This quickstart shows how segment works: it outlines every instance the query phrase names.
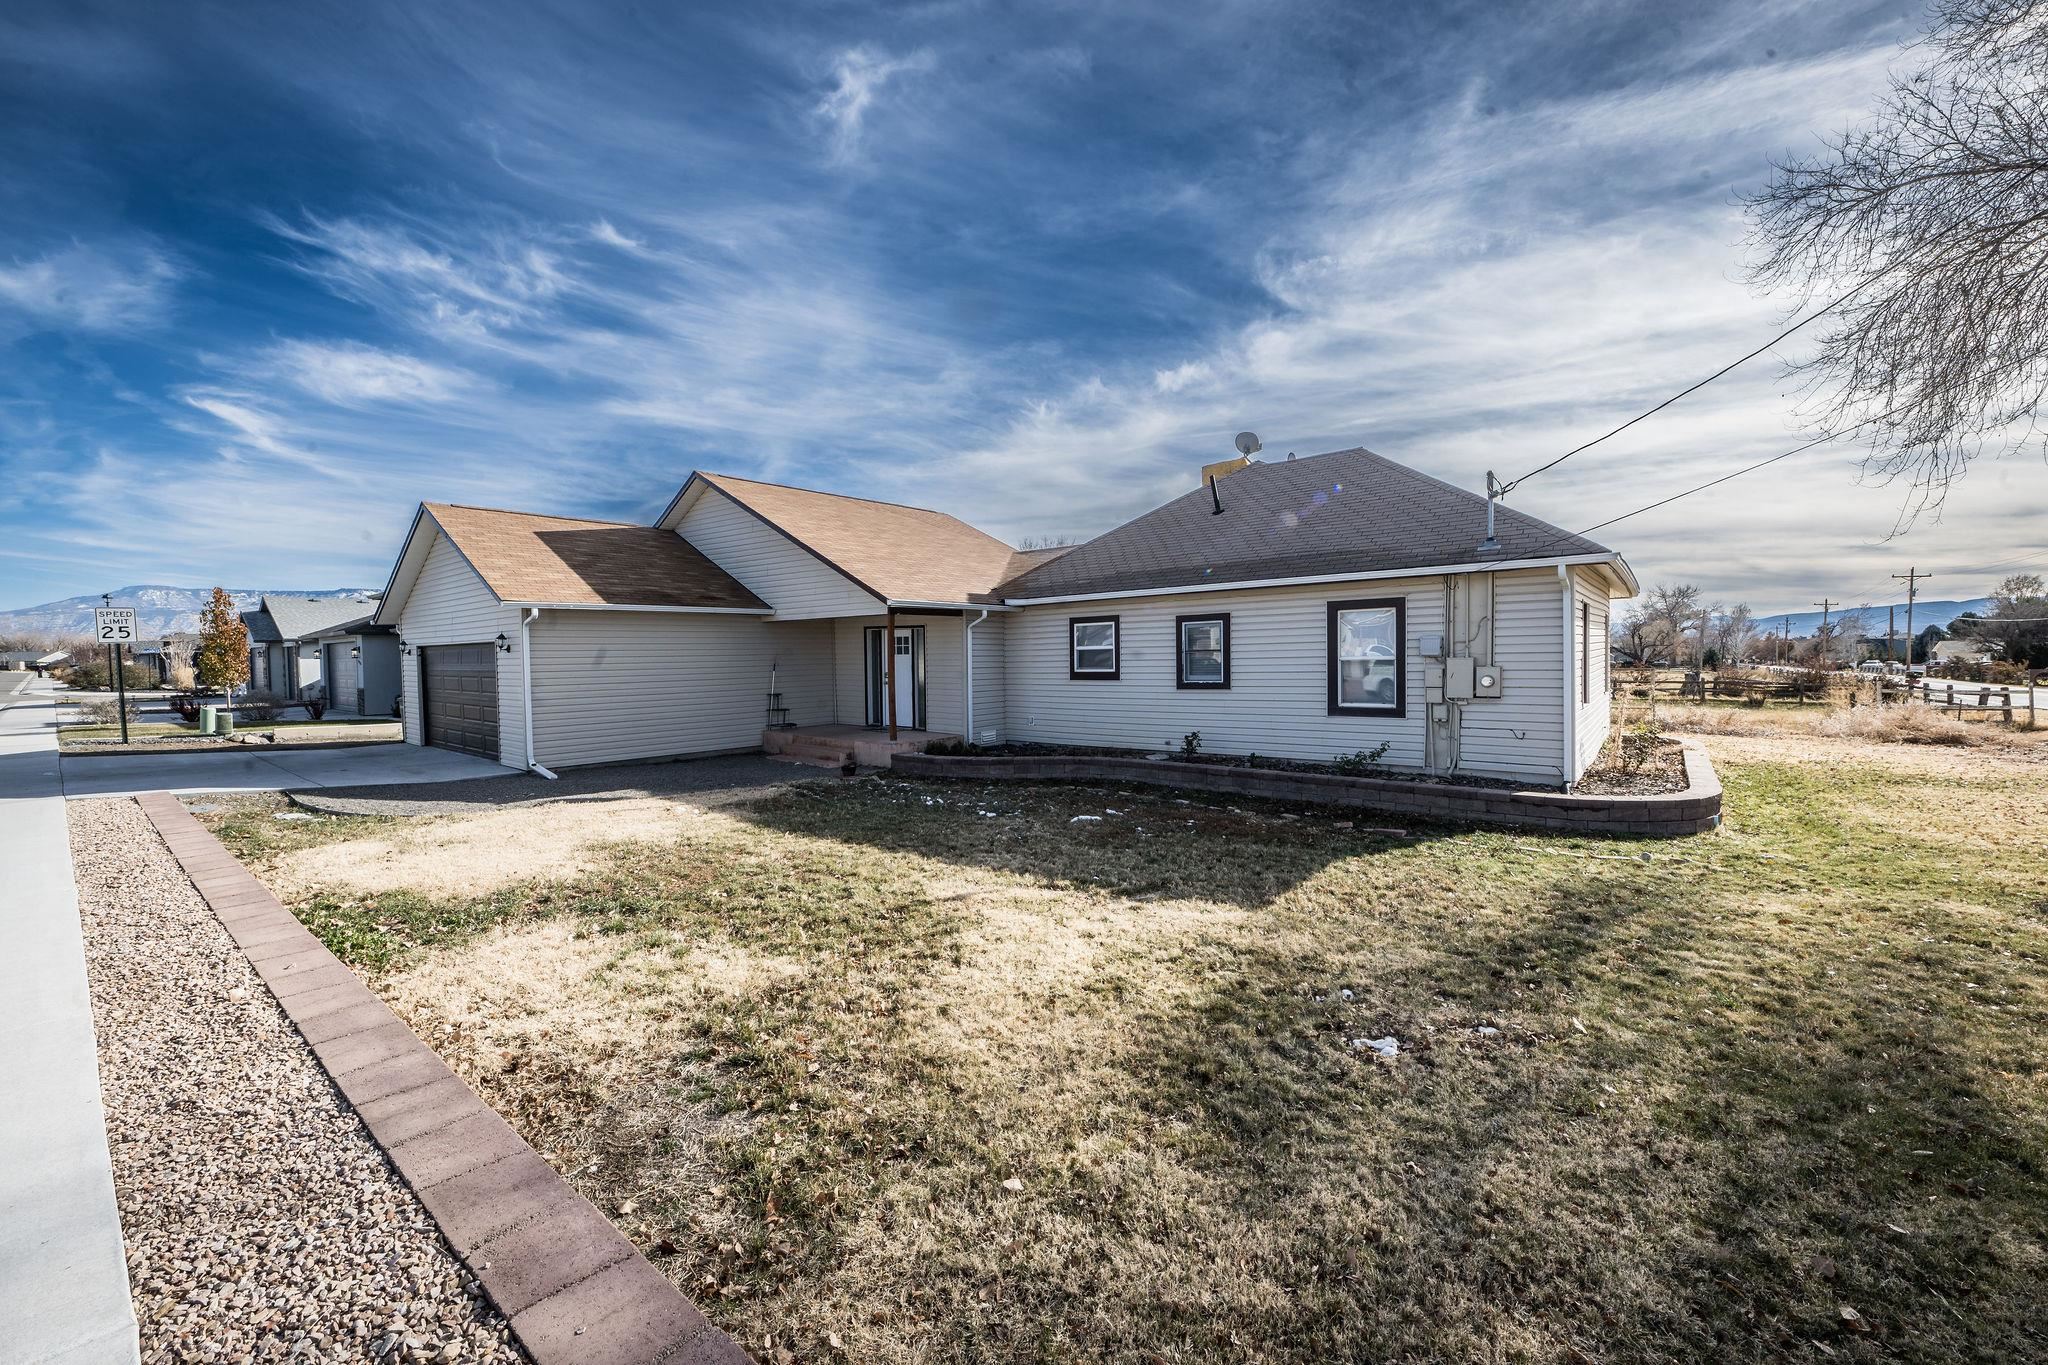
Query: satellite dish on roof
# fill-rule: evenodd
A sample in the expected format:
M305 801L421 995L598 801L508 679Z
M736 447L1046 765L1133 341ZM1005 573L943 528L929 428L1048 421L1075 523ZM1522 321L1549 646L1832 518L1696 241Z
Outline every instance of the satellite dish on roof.
M1259 438L1253 432L1244 431L1237 434L1235 441L1235 447L1240 454L1248 457L1259 452L1262 448Z

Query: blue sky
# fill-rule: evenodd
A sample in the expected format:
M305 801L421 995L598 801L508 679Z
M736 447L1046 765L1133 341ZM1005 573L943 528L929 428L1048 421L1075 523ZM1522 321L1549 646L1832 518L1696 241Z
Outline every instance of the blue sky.
M0 25L0 608L137 581L305 587L380 583L419 499L650 520L694 466L940 507L1007 537L1091 534L1179 492L1247 426L1279 457L1363 444L1464 485L1522 472L1752 347L1775 330L1785 304L1746 289L1738 192L1766 175L1768 159L1862 115L1919 19L1915 6L1842 4L1426 3L664 6L589 4L15 4ZM1981 465L1934 519L1889 542L1902 491L1858 485L1848 457L1820 451L1602 534L1649 579L1686 578L1765 609L1827 596L1884 600L1893 569L1935 567L1934 596L1972 596L2040 545L2048 479L2038 459ZM1515 505L1573 530L1796 443L1795 401L1768 360L1517 491Z

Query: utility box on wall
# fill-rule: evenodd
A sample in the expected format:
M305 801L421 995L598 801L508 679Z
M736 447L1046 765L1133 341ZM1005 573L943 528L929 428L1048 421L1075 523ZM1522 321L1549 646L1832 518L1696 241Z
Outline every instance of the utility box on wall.
M1481 698L1499 698L1502 694L1502 672L1497 665L1483 665L1474 670L1473 696Z
M1468 656L1448 658L1445 662L1444 693L1446 700L1468 700L1474 696L1475 661Z

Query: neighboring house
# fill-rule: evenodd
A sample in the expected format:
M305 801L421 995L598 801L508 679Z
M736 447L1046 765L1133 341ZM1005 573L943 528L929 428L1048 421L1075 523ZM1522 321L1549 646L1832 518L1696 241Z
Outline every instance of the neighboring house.
M389 716L397 714L401 694L399 640L394 627L373 625L367 613L319 632L314 638L321 654L321 674L330 711L340 715Z
M1988 663L1999 657L1996 644L1980 640L1961 637L1954 637L1935 641L1930 650L1930 662L1935 665L1966 663Z
M155 675L159 686L169 686L172 668L172 651L167 651L166 646L187 646L189 652L196 653L199 637L193 633L175 633L160 640L137 644L130 650L135 664L150 669Z
M915 747L932 737L1161 750L1199 730L1203 751L1316 761L1379 748L1388 767L1569 785L1587 768L1608 734L1610 601L1636 593L1634 576L1614 551L1499 506L1495 548L1484 550L1486 500L1360 449L1237 470L1077 547L1022 553L945 513L696 472L652 527L434 504L420 506L373 621L398 630L406 738L538 768L759 749L785 726L828 735L878 733Z
M32 671L41 677L50 669L67 662L70 658L68 651L49 651L27 650L0 652L0 670L13 671Z
M254 694L303 699L324 682L322 632L364 618L375 609L375 601L365 597L308 598L265 594L258 609L240 614L250 636L250 690Z

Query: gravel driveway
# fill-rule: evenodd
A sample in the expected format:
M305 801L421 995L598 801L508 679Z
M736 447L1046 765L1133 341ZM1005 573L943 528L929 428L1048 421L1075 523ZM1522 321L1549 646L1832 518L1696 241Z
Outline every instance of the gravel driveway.
M73 801L69 808L111 1154L144 1362L341 1361L524 1361L502 1320L441 1240L436 1228L384 1157L131 799Z

